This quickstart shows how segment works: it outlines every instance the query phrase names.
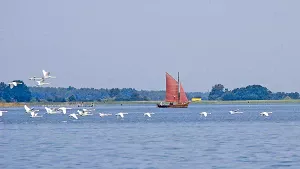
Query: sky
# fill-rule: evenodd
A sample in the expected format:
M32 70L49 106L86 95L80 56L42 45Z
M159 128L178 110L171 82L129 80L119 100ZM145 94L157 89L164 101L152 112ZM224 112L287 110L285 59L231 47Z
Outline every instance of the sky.
M27 79L32 76L41 76L43 69L50 71L52 75L58 77L51 80L51 87L64 87L73 86L77 88L85 87L104 88L124 88L128 87L147 90L165 90L165 71L177 78L177 72L180 72L180 78L185 90L189 92L195 91L204 92L209 91L213 85L220 83L230 90L236 88L259 83L274 92L280 91L287 92L300 92L299 64L300 58L300 45L299 0L200 0L160 0L145 1L137 0L114 0L110 1L96 0L0 0L0 81L7 82L18 79L22 80L30 86L35 84Z

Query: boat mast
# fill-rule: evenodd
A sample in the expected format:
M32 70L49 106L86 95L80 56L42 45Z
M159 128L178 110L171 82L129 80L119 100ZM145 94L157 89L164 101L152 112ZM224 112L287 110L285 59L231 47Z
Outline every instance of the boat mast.
M180 86L179 75L179 71L178 74L178 104L180 100Z

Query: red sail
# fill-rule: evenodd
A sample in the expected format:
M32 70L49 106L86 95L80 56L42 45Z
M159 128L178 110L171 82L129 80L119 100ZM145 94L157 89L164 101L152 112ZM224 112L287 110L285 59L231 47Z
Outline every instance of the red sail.
M186 93L185 93L181 83L180 84L180 103L184 103L188 102L188 97L187 99Z
M167 73L166 74L166 102L177 102L178 100L178 83L172 76Z

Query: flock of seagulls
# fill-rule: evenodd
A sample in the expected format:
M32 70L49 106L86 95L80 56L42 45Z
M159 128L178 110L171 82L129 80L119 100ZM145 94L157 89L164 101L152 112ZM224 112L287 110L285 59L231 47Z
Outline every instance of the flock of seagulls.
M50 72L48 72L44 70L42 70L43 76L44 77L37 77L35 76L28 79L31 80L32 80L36 82L36 86L38 87L46 85L47 85L51 84L49 82L45 82L46 79L55 78L57 77L53 76L50 76ZM12 89L20 84L22 84L21 82L13 81L12 81L7 84L11 87L9 88Z
M80 119L77 117L81 116L81 117L94 115L93 114L92 111L95 111L95 109L87 109L83 108L85 109L77 110L77 113L72 113L68 115L70 117L76 119ZM45 107L46 113L47 114L67 114L67 110L71 110L72 108L63 107L57 108L53 108ZM30 108L26 105L24 105L25 113L30 115L31 118L43 117L43 116L38 114L39 110L32 108ZM116 117L119 118L123 119L128 113L120 112L115 114ZM144 112L144 117L146 117L150 118L156 113L147 112L145 114ZM261 112L259 115L268 117L273 112ZM235 111L229 111L229 114L241 114L244 113L238 110L233 110ZM99 113L99 116L102 118L108 116L112 116L112 114L103 113ZM200 115L201 116L206 117L212 113L205 112L201 112ZM0 117L3 116L3 113L8 111L1 111L0 109Z
M95 109L80 109L82 110L77 110L77 113L72 113L68 115L70 117L76 119L80 119L77 117L81 116L83 117L85 116L89 116L93 115L92 111L95 111ZM47 114L67 114L67 110L73 109L71 108L62 107L58 108L53 108L45 107L46 113ZM30 115L31 118L44 117L40 115L38 115L39 110L32 108L30 108L26 105L24 105L25 113ZM123 117L129 113L120 112L121 113L114 114L118 117L116 118L125 118ZM110 116L113 114L99 113L99 116L102 117ZM144 116L151 117L151 115L156 114L154 113L146 112L148 113L144 113ZM4 115L3 114L3 112L8 112L6 111L0 111L0 116Z
M233 115L234 114L242 114L243 112L238 110L237 108L237 110L229 111L229 113ZM268 116L273 113L271 112L261 112L260 115L263 116ZM200 115L205 117L209 116L207 115L212 113L202 112L201 111Z
M43 76L44 77L37 77L35 76L28 79L31 80L32 80L36 82L37 83L36 86L38 87L46 85L47 85L51 84L48 82L44 82L47 80L45 79L56 78L55 76L50 76L50 72L48 72L44 70L42 70Z

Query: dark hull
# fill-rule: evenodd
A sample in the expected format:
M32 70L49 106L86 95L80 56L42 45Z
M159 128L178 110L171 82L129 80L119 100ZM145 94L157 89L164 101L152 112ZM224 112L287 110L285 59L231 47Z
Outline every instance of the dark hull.
M157 104L157 107L160 108L188 108L189 102L185 103L172 104L172 105L170 104L166 105L164 104L160 105L162 104Z

